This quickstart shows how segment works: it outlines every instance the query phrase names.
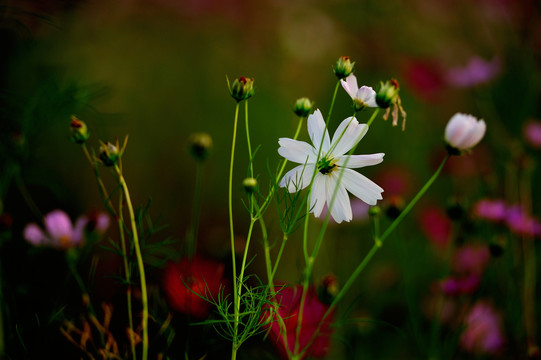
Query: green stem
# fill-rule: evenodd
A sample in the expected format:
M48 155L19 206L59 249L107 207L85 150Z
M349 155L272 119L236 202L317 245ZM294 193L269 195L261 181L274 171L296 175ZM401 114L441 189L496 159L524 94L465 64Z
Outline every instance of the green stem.
M128 208L133 239L138 269L140 276L141 295L142 307L142 360L148 360L148 347L149 343L148 330L148 319L149 315L148 310L148 300L145 271L143 259L138 235L138 231L135 219L135 216L128 188L126 182L118 165L115 165L115 170L119 178L119 181L123 189L127 206Z
M228 205L229 217L231 250L232 258L233 286L234 302L236 305L238 296L237 289L238 285L237 280L235 248L234 227L233 220L232 195L233 179L233 173L235 150L237 132L237 128L239 108L239 103L237 102L235 109L233 134L232 143L230 165L228 196ZM237 359L236 358L238 347L237 341L239 312L235 304L234 309L234 334L233 336L231 360Z
M450 155L446 155L436 171L410 202L402 212L386 230L380 238L376 238L374 244L363 260L357 267L333 300L332 302L319 323L318 328L313 334L317 334L321 325L324 321L332 312L338 303L345 295L349 290L365 267L383 244L387 238L401 222L404 218L412 209L418 201L426 192L434 182L441 172ZM312 337L312 342L314 338Z
M199 222L199 218L201 206L202 172L202 164L199 160L196 163L195 190L194 188L194 201L192 215L192 219L191 228L188 236L187 247L187 254L189 259L192 259L195 253L196 253Z
M330 105L328 114L327 119L327 125L330 120L334 105L337 94L340 84L340 80L338 80L335 87L331 103Z

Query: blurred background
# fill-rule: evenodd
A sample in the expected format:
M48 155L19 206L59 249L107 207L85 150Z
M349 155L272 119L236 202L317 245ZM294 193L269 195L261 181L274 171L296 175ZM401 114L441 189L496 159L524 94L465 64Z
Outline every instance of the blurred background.
M213 138L212 153L204 165L198 252L226 263L230 260L227 209L227 187L232 128L235 102L228 93L226 78L254 77L255 93L249 104L252 145L260 145L254 165L264 194L269 186L268 170L279 165L278 137L292 137L298 121L292 111L296 98L309 97L327 114L336 82L332 69L340 55L352 58L359 83L377 88L380 81L396 78L400 83L402 102L408 114L405 132L379 117L357 149L357 153L385 152L385 162L362 171L384 188L382 227L417 192L445 155L442 138L446 122L458 111L486 119L488 130L484 141L469 155L451 159L436 184L378 254L340 307L329 359L499 358L528 359L532 344L539 344L539 334L524 329L520 288L525 274L540 274L536 264L527 272L522 263L523 249L495 229L480 231L478 224L449 217L449 206L469 215L474 203L483 198L500 198L511 204L529 204L528 213L539 215L539 140L528 126L540 122L541 4L538 0L450 0L428 1L373 0L291 1L204 0L26 1L0 1L1 75L0 113L2 170L1 210L5 235L1 251L2 284L6 359L56 358L52 343L82 356L57 333L59 309L76 314L67 304L78 304L78 294L67 293L65 269L51 261L58 253L37 254L21 237L25 223L41 221L40 215L61 208L73 218L90 210L105 211L92 170L79 146L69 141L69 125L73 114L87 123L91 134L88 147L98 150L98 140L110 141L130 135L122 166L135 204L141 205L152 199L149 216L167 227L155 235L156 240L174 239L156 258L179 260L191 219L196 165L188 150L188 137L195 132L208 132ZM466 301L463 297L453 303L456 308L484 299L500 313L505 345L492 352L468 351L459 347L457 327L433 320L434 284L452 273L450 242L458 246L468 243L491 245L504 255L490 260L481 288ZM372 244L366 212L363 208L349 225L331 226L314 271L315 280L333 272L342 284ZM112 301L121 292L111 274L119 265L118 260L99 247L102 255L95 280L96 300ZM296 232L288 244L277 279L296 284L302 277L301 234ZM235 198L242 197L241 182L247 173L246 143L241 125L237 149ZM329 127L332 133L341 120L351 115L351 100L340 87ZM239 240L245 237L249 218L240 200L234 203ZM256 259L249 269L265 279L261 243L256 241L251 254ZM281 235L274 209L268 210L270 239L277 241ZM245 359L262 353L258 342L246 344ZM161 263L157 261L149 275L159 288ZM262 356L269 359L276 356L267 341ZM101 173L108 186L115 182L105 170ZM369 112L358 114L361 122L369 120ZM540 319L538 310L533 312L533 324ZM106 236L113 239L117 236L112 228ZM307 140L305 127L300 138Z

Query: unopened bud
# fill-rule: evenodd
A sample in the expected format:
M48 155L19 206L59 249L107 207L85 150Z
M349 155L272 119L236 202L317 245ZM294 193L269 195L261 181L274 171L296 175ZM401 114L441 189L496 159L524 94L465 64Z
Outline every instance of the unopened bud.
M334 69L334 72L338 79L343 79L349 76L353 71L354 66L355 62L351 62L350 58L347 56L342 56L337 60L336 65Z
M378 206L371 206L369 209L369 215L373 217L378 216L379 216L381 212L381 208Z
M387 108L394 103L398 95L399 91L399 83L394 78L392 80L380 83L380 88L376 95L376 102L380 108Z
M72 120L70 124L70 132L71 140L78 144L82 144L86 142L88 139L90 135L88 131L87 126L85 123L74 116L71 117Z
M197 161L201 161L205 160L208 156L212 147L213 143L211 136L207 133L195 133L190 136L189 141L189 149L191 154Z
M339 292L339 285L338 281L335 276L331 274L324 277L321 282L317 289L318 298L322 303L327 304L331 304Z
M254 80L253 78L240 77L235 79L230 89L230 93L233 98L238 102L243 101L241 100L246 100L253 96L254 90L253 84Z
M119 150L118 148L118 144L116 145L110 142L102 142L99 149L99 158L102 162L104 166L108 166L108 167L116 165L120 156Z
M256 179L252 177L248 177L243 180L242 184L245 191L247 193L250 195L255 193L256 192L258 187L258 183Z
M307 117L311 112L314 105L314 103L309 99L305 97L302 97L297 100L295 104L294 112L297 116L302 117Z

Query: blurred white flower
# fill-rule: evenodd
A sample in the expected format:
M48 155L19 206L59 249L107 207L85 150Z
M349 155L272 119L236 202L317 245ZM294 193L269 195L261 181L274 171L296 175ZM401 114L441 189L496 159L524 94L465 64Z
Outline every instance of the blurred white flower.
M383 153L364 155L351 155L346 165L347 153L360 142L367 130L367 124L361 124L353 117L345 119L338 127L331 141L320 110L316 110L307 120L308 130L313 146L306 142L285 138L279 138L279 154L290 161L300 164L285 174L280 183L280 187L287 187L289 192L296 192L309 186L314 172L316 172L312 187L310 203L311 211L316 217L320 216L325 204L330 205L335 189L337 189L334 203L330 210L332 218L338 223L352 220L352 211L348 191L369 205L375 205L378 200L382 199L383 189L369 179L352 169L381 163L384 157ZM338 181L341 170L343 174L340 183Z
M463 151L471 149L481 141L486 131L486 125L483 119L479 120L472 115L457 113L449 120L445 130L445 140L452 149L457 151L452 152L452 154L458 154Z
M341 79L340 81L345 91L349 94L353 101L354 105L356 111L359 111L366 107L378 107L375 98L377 93L370 87L366 86L358 87L357 79L354 74L350 74L345 80Z

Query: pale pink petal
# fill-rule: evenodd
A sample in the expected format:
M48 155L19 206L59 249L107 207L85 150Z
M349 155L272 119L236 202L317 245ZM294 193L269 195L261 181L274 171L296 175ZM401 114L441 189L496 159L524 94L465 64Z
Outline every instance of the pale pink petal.
M375 99L376 97L376 93L373 89L372 87L367 86L363 86L357 91L356 98L358 99L368 106L369 107L378 107L378 106Z
M45 228L50 235L53 240L67 239L71 239L73 234L73 226L71 220L65 212L61 210L55 210L45 215L44 220Z
M23 236L27 241L33 245L37 246L40 245L44 245L48 240L41 229L38 225L34 223L29 223L31 224L26 225L23 232Z

